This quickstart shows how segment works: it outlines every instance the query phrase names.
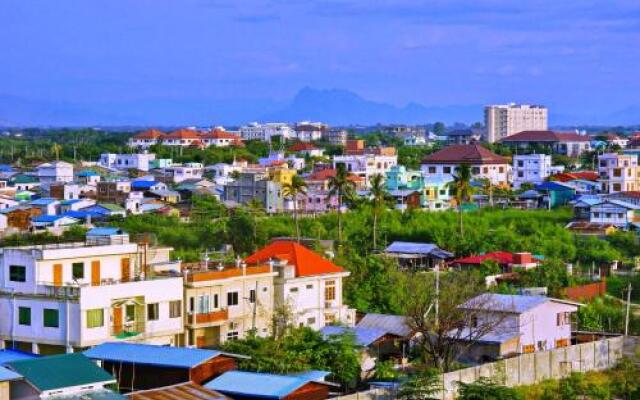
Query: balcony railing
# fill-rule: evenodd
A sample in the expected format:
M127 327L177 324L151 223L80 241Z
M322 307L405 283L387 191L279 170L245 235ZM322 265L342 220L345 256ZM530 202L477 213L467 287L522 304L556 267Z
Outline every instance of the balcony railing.
M188 314L188 323L192 325L199 324L203 324L224 321L228 320L228 309L221 309L221 310L209 312L210 313L206 313Z
M116 338L121 339L126 339L132 337L138 336L145 333L145 322L136 321L132 322L129 322L118 325L110 325L110 335Z
M236 267L226 268L218 270L216 269L212 269L203 271L193 270L187 270L186 277L187 282L198 282L215 280L226 279L234 277L267 273L271 272L271 267L268 265L256 265L258 266Z

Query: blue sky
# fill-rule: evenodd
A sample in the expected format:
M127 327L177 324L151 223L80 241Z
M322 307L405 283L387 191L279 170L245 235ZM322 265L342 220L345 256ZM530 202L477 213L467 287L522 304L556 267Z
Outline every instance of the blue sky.
M303 87L350 89L368 99L402 105L412 101L428 105L477 104L514 101L543 103L564 113L586 115L600 109L609 112L640 104L640 1L546 0L532 1L464 0L460 1L354 0L315 1L311 0L1 0L0 5L0 94L31 99L65 101L74 103L128 101L144 99L200 99L231 100L254 99L287 100Z

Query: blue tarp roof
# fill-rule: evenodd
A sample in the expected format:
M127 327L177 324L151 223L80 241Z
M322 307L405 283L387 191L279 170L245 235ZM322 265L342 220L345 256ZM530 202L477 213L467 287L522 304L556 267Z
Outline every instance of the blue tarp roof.
M145 344L108 342L96 346L84 352L87 357L94 359L121 362L142 364L182 368L192 368L200 364L225 353L215 350L173 347Z
M18 350L8 349L0 350L0 365L5 363L27 359L37 358L38 356Z
M306 384L315 380L302 376L280 375L241 371L228 371L205 385L204 386L209 389L218 391L224 394L241 396L254 398L275 399L280 399L285 397Z
M0 366L0 382L21 379L22 377L21 375L8 369L4 367Z
M395 241L385 249L385 252L390 253L418 254L429 255L433 255L442 258L453 257L453 254L440 249L437 245L429 243L405 242L399 241Z
M353 333L355 336L355 340L356 344L366 347L370 345L378 339L388 333L383 329L358 327L350 328L339 326L326 326L321 329L321 332L325 338L334 335L340 335L346 333Z

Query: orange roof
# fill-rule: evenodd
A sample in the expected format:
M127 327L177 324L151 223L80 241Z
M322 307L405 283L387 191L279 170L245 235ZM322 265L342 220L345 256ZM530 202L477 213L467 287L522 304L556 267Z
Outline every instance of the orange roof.
M316 150L319 148L310 143L300 142L299 142L289 147L289 151L297 152L301 151L305 151Z
M156 139L164 135L161 131L154 129L149 129L139 133L134 136L135 139Z
M336 176L337 170L335 169L330 168L326 168L312 173L307 180L311 180L316 181L314 180L323 181L329 179Z
M212 131L205 133L201 135L202 138L213 139L240 139L239 135L224 131L225 130L212 130Z
M594 171L578 171L576 172L570 172L557 174L550 177L550 180L555 181L563 182L567 182L578 179L586 180L591 181L598 181L599 177L598 173Z
M277 240L256 252L245 259L245 262L249 264L257 264L266 262L273 258L287 261L287 263L295 267L295 276L297 277L339 273L346 271L344 269L305 247L293 241Z
M195 131L188 129L180 129L170 133L165 136L166 139L199 139L199 135Z

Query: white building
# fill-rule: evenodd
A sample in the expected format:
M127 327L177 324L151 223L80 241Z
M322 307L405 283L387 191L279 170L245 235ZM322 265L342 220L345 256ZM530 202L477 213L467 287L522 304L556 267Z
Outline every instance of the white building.
M37 168L37 173L40 183L65 182L70 182L74 180L74 169L72 164L62 161L53 161L55 162L41 164Z
M271 141L271 137L276 136L280 136L284 139L291 139L296 137L296 132L292 127L285 123L270 123L260 124L255 122L239 128L241 138L245 140L250 140Z
M312 122L304 121L296 124L295 130L297 139L302 142L308 142L320 140L322 137L324 132L328 129L327 125L319 122Z
M490 105L485 107L485 126L487 130L486 137L487 142L493 143L505 137L524 131L544 131L548 129L548 111L546 107L537 105L531 105L510 103L506 105Z
M640 222L640 206L625 201L612 199L607 199L607 200L591 206L589 210L589 222L601 224L610 224L623 229L628 229L633 224Z
M148 153L121 154L105 153L101 154L98 165L105 168L123 170L134 169L146 172L153 168L152 162L155 160L156 156L154 153Z
M552 174L552 159L550 155L540 154L530 154L526 155L513 155L512 177L512 181L514 189L519 189L523 183L539 184L543 182L546 178Z
M460 165L465 164L470 166L473 179L488 179L493 185L504 186L509 186L510 166L507 159L492 152L477 144L472 144L468 145L453 145L431 154L424 158L421 165L421 169L426 177L452 177Z
M342 303L343 279L349 276L349 272L294 241L279 240L273 242L245 259L248 265L259 264L272 261L274 270L279 274L274 278L275 294L274 308L286 308L290 313L291 323L297 326L307 326L318 330L327 325L340 324L351 326L355 325L355 310Z
M202 141L205 146L223 147L236 146L242 146L242 139L240 135L236 133L227 132L221 127L216 127L216 128L206 133L200 135Z
M339 165L343 165L346 171L351 174L365 178L365 184L368 185L372 176L379 174L384 176L391 168L397 165L397 155L358 154L351 155L338 155L333 157L333 168L338 168Z
M638 156L630 154L626 155L613 153L606 153L598 156L598 167L599 181L601 184L603 193L612 193L632 191L637 191L640 187L639 181L640 175L640 170L638 166Z
M105 342L125 340L171 345L183 331L182 309L183 287L182 278L157 276L149 271L151 265L157 266L163 263L171 263L168 259L169 249L147 248L129 242L129 236L116 228L95 228L87 233L87 242L0 248L0 316L0 340L15 342L19 348L36 353L68 352Z
M193 163L185 163L182 165L176 165L166 168L166 171L172 173L172 179L174 183L179 183L185 180L196 179L201 179L203 174L204 170L203 164L199 163L191 162Z
M154 129L150 129L139 133L130 138L128 143L130 147L146 149L154 145L162 143L162 139L164 135L161 131Z

